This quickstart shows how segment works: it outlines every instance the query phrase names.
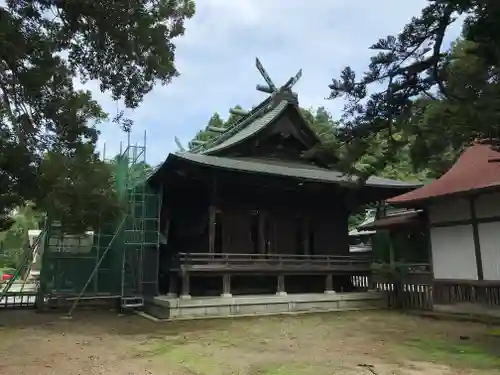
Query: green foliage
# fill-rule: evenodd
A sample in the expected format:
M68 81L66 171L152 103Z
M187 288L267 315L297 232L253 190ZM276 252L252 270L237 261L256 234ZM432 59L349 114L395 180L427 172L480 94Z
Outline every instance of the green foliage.
M22 256L29 245L28 230L33 229L38 229L40 224L43 219L41 215L35 211L32 204L26 204L25 206L17 208L12 212L11 218L13 223L8 230L0 232L0 268L7 267L16 268L21 260Z
M499 120L497 108L500 104L500 85L498 79L498 68L487 65L484 60L480 59L475 52L477 46L473 43L465 40L459 40L454 44L447 61L445 88L452 96L439 95L436 99L421 99L416 103L418 116L414 116L410 121L412 131L415 135L412 141L411 148L414 163L418 168L425 164L438 175L448 169L464 147L476 138L499 138L497 122Z
M174 38L184 34L184 21L194 15L194 2L189 0L131 1L108 1L72 0L55 2L46 0L24 1L7 0L0 7L0 162L0 213L4 217L0 224L4 229L13 223L7 219L12 208L31 201L54 216L72 220L67 225L75 230L95 225L96 208L110 216L116 215L116 202L109 198L113 195L108 171L96 157L95 146L99 132L98 125L108 117L92 98L90 92L76 89L72 81L78 76L82 81L99 80L101 91L110 91L114 100L123 100L127 108L136 108L155 83L168 84L178 73L174 64ZM114 120L129 132L131 124L121 113Z
M219 133L210 130L211 127L220 128L227 128L233 125L238 122L241 117L237 115L230 113L229 117L225 120L221 118L220 114L216 112L212 116L209 120L205 129L199 131L195 136L193 140L205 141L206 142L210 141L217 137ZM197 146L190 142L189 145L189 149L192 150ZM239 104L232 108L242 110L242 108Z
M343 97L347 99L342 120L343 126L339 138L348 150L345 165L357 174L356 162L367 155L373 156L361 174L365 176L381 170L398 159L400 150L407 146L412 165L418 169L425 165L432 175L438 175L446 169L465 145L475 138L499 137L498 99L500 44L500 6L495 2L481 2L473 0L430 0L419 16L412 19L398 35L381 39L371 47L376 53L371 59L368 70L359 79L350 67L345 68L338 79L334 79L330 86L332 99ZM448 28L462 13L467 15L463 33L464 41L459 41L447 51L442 51L443 39ZM386 143L380 153L372 152L370 140L378 136L384 138ZM373 90L372 86L380 87L381 82L385 84L381 90Z
M37 208L47 213L51 221L58 221L62 223L64 233L81 233L89 229L98 229L101 223L111 222L117 219L123 209L114 188L114 181L111 168L97 157L90 148L86 151L82 149L72 155L66 155L58 153L47 153L41 166L39 179L41 190L45 192L44 196L37 199L39 203Z
M143 161L137 162L132 161L134 160L125 160L126 156L116 155L112 160L107 162L111 171L115 183L117 183L118 175L117 177L119 168L117 168L118 164L122 163L125 167L126 179L124 182L126 186L131 187L139 183L144 182L153 170L152 166L147 163Z
M300 111L302 115L319 137L323 143L327 144L330 143L335 143L337 137L338 129L338 121L333 120L331 115L328 110L324 107L318 107L315 111L313 108L305 109L301 108Z

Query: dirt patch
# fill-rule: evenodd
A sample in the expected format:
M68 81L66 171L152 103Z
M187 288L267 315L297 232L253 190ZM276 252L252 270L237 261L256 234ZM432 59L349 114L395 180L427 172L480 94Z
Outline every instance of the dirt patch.
M112 375L181 375L258 374L275 375L370 374L425 375L487 375L500 374L500 340L491 328L481 324L436 321L398 314L378 312L306 315L293 317L267 317L246 319L199 321L176 323L154 323L137 316L117 316L111 313L81 313L71 320L62 320L59 316L20 311L1 311L0 316L0 375L26 374L49 375L103 374Z

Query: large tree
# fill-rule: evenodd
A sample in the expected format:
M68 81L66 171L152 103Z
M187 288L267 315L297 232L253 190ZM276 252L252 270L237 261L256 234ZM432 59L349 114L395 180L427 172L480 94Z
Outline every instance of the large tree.
M427 156L446 151L451 158L467 143L475 138L498 137L500 119L497 111L500 51L500 2L491 0L431 0L418 17L414 17L398 35L381 39L371 47L376 53L371 59L368 70L358 79L354 71L348 67L343 70L339 79L334 79L330 86L332 99L343 97L347 100L342 121L341 142L349 152L351 167L360 158L370 153L370 143L366 141L378 135L385 137L386 143L383 152L371 161L371 168L367 168L365 175L381 169L396 160L400 148L412 145L413 162L420 163ZM465 17L463 35L464 41L444 51L443 41L449 27L460 16Z
M98 80L102 91L110 92L114 100L123 100L127 108L136 108L156 83L167 84L178 74L174 64L174 39L184 34L184 21L194 15L194 2L190 0L129 1L69 0L64 1L42 0L7 0L0 8L0 187L0 213L5 219L13 207L22 205L26 201L32 201L55 217L68 218L68 212L72 212L73 224L81 228L94 224L87 221L91 216L88 210L99 207L98 211L114 210L115 202L111 201L105 185L109 176L96 156L95 146L99 132L98 125L108 117L88 91L75 88L74 80ZM46 199L53 190L66 189L56 203ZM94 168L102 180L90 178L84 182L80 173L92 173ZM130 131L131 122L118 116L117 120L126 131ZM56 165L60 170L51 170ZM1 225L8 225L7 219Z

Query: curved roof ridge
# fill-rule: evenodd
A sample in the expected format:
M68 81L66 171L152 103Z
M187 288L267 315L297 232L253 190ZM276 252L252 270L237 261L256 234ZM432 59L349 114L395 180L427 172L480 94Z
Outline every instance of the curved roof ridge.
M234 127L231 132L225 133L228 136L219 138L221 142L218 142L212 146L201 151L202 154L209 154L233 146L258 133L277 118L287 107L290 103L285 100L280 100L277 105L273 105L269 110L262 110L261 112L257 112L254 117L249 118L242 126Z
M251 123L251 120L255 120L259 115L263 115L268 110L267 106L272 105L273 94L250 110L246 116L244 116L230 126L222 133L218 135L211 140L200 146L199 146L190 152L197 153L203 153L204 151L216 146L232 136L243 129Z

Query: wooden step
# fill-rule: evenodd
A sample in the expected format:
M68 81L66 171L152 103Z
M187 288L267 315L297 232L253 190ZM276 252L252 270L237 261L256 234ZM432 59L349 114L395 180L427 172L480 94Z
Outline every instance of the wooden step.
M142 297L138 297L134 296L135 297L122 297L121 300L121 307L124 308L138 308L144 306L144 300Z

